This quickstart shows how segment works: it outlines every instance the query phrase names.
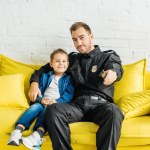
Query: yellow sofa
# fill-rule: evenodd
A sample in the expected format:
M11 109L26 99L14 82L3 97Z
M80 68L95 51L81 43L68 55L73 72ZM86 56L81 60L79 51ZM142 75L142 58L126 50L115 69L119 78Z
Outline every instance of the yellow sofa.
M150 87L150 72L146 71L146 60L144 59L135 63L123 66L124 68L124 75L121 81L115 84L115 92L114 96L115 102L122 110L125 116L125 118L122 125L121 136L117 149L118 150L150 150ZM36 65L29 65L17 62L2 55L0 55L0 149L5 150L26 150L27 148L22 144L19 146L8 146L7 142L14 127L15 122L19 117L29 106L29 101L27 98L27 94L29 87L29 79L34 70L40 67ZM98 128L96 124L88 122L79 122L70 124L71 132L71 143L74 150L84 150L82 149L91 150L97 150L95 145L96 141L95 134ZM46 140L43 144L41 148L43 150L52 150L51 142L48 136L49 135L45 135ZM25 136L29 135L32 131L32 126L29 131L26 131L22 134Z

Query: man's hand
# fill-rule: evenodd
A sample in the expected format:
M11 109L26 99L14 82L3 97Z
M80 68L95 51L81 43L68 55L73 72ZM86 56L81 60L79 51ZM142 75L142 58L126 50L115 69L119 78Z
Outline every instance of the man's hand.
M105 85L109 85L113 83L117 78L117 76L116 72L111 70L106 70L108 71L104 71L105 75L103 84Z
M38 88L38 83L36 82L32 82L28 93L28 96L31 102L35 102L37 95L40 97L41 97L41 93L39 87Z

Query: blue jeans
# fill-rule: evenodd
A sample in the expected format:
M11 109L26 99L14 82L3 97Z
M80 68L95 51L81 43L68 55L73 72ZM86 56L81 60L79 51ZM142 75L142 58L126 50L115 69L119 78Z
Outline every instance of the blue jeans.
M45 127L44 118L46 108L42 105L40 103L36 103L32 105L31 105L29 109L27 109L19 119L16 124L16 125L21 124L25 126L25 130L28 130L30 127L33 121L37 118L36 122L33 128L33 131L37 130L38 127L43 127L45 130L46 131Z

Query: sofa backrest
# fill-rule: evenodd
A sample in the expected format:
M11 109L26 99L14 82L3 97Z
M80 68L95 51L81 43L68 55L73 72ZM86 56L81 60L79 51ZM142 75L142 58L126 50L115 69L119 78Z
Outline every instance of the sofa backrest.
M135 92L136 92L146 89L150 89L150 71L146 71L146 73L145 74L146 59L142 59L144 60L141 60L132 64L127 65L123 66L126 72L125 78L125 79L128 78L128 75L134 75L130 77L129 78L130 81L126 80L125 81L119 83L119 87L118 85L115 85L115 89L114 98L119 98L122 96L127 95L125 94L129 92L127 91L124 92L126 93L121 93L125 88L124 89L125 85L124 85L125 83L127 87L132 89L128 91L134 92L134 90L132 91L134 88L130 87L132 88L128 87L132 84L132 80L135 84L135 82L138 82L138 84L136 83L134 87L138 87ZM0 55L0 76L4 75L17 74L19 73L24 75L25 79L24 86L26 97L29 89L29 80L34 70L40 68L40 66L38 65L32 65L21 63L6 57L2 55ZM143 80L145 77L145 83L144 80ZM136 77L137 79L137 80L135 79ZM132 79L133 77L133 81ZM136 86L137 85L139 86ZM122 94L119 94L120 93Z

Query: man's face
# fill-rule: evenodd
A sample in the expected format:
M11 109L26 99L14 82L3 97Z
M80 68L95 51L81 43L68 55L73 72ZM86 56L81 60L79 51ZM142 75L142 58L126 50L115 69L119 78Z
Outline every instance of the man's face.
M82 27L78 28L77 30L73 31L72 32L71 37L72 35L72 39L74 43L75 48L81 53L84 54L89 52L94 49L93 40L93 36L92 32L91 34Z

